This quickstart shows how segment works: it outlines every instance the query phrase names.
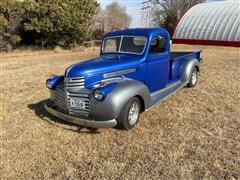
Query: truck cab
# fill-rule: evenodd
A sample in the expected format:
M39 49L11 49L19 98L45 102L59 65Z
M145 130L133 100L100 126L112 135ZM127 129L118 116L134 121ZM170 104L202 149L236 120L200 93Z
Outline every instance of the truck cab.
M47 86L50 91L51 95L50 99L46 101L45 107L48 112L64 120L77 124L94 128L111 127L117 126L124 129L130 129L137 124L141 112L148 110L161 102L178 90L185 86L194 87L197 83L198 76L200 69L200 57L201 51L191 52L170 52L170 38L169 34L165 29L159 28L152 28L148 29L130 29L119 31L110 32L104 36L101 47L99 57L75 64L67 68L64 75L51 77L47 81Z
M129 56L130 59L137 57L137 61L138 65L133 67L137 70L133 73L127 74L126 77L138 80L144 83L152 93L153 92L160 89L165 87L168 83L170 72L169 66L170 60L170 41L168 32L162 29L157 29L155 30L151 30L151 33L146 30L136 30L130 31L128 30L120 32L114 32L109 34L104 38L103 45L101 51L101 55L108 54L115 54L125 56Z

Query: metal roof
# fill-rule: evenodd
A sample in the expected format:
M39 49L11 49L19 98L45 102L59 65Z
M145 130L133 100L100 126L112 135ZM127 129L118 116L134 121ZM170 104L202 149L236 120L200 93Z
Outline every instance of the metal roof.
M181 39L204 40L227 41L233 41L240 42L240 0L236 1L226 1L216 2L202 3L192 7L186 12L180 20L174 32L173 39Z

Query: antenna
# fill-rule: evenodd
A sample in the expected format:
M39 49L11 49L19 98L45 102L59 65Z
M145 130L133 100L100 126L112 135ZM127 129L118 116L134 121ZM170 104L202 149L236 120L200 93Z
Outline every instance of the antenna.
M142 2L141 15L141 27L143 28L145 28L143 27L148 28L149 24L148 19L149 21L149 15L150 11L149 11L151 7L151 0L147 0Z

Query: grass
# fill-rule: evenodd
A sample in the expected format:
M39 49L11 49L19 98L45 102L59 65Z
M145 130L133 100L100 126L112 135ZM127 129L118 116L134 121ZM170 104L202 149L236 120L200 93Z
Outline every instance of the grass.
M172 96L167 100L150 111L142 114L139 124L130 131L122 131L115 129L101 129L94 131L64 123L46 113L43 107L43 100L49 97L49 93L45 87L45 81L50 74L63 74L66 67L82 60L97 56L97 51L86 51L82 52L76 51L24 51L8 54L0 53L1 67L1 118L0 122L1 128L0 148L1 152L0 175L2 179L103 179L240 179L240 138L239 134L240 118L240 97L239 93L240 85L239 79L240 65L240 59L239 48L207 46L198 46L176 45L172 49L181 51L203 49L203 57L202 69L199 83L194 89L183 89Z

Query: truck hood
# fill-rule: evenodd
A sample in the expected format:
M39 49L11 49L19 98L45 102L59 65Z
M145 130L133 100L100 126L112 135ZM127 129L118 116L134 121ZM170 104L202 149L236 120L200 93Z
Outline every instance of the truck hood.
M66 69L65 76L69 78L76 77L82 77L95 75L104 74L104 73L117 71L131 68L136 67L141 63L142 57L134 55L100 55L102 56L82 62L75 64L71 66Z

